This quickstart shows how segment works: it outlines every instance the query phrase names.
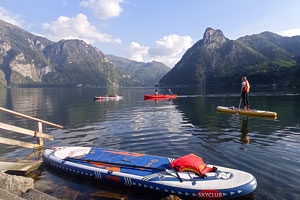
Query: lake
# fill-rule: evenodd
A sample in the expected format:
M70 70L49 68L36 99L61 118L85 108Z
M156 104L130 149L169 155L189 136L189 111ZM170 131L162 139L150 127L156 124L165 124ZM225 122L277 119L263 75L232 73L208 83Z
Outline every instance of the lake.
M179 95L176 100L144 101L143 94L152 94L155 88L24 88L0 89L0 106L28 115L62 125L63 129L55 128L44 125L44 132L54 136L54 141L45 141L46 149L55 146L90 146L117 149L121 150L176 158L191 153L201 156L206 163L237 169L251 173L256 177L258 184L257 189L247 198L259 200L280 199L300 199L300 95L298 90L257 89L253 88L250 95L250 104L252 108L274 111L278 113L278 120L219 113L215 110L218 105L238 107L240 98L239 89L195 89L181 88L172 90ZM98 191L123 195L130 199L160 199L161 195L148 192L105 183L98 183L54 171L44 166L35 176L37 188L58 198L79 199L94 199L90 195ZM0 112L0 122L35 130L37 125L31 121ZM25 158L32 150L0 144L0 157L17 158ZM93 96L115 93L122 95L124 99L117 101L92 101ZM32 142L32 137L0 130L0 136ZM159 88L159 94L167 93L167 89Z

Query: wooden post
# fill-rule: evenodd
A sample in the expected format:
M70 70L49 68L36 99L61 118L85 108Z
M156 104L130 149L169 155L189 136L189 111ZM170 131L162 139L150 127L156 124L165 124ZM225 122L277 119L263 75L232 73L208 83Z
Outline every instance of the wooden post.
M42 126L42 122L38 121L38 132L43 133ZM42 146L43 144L43 138L41 137L37 137L38 144Z

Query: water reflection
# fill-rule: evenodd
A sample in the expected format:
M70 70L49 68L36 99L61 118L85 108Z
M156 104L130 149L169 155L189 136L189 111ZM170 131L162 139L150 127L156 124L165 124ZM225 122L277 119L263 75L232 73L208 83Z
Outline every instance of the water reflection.
M144 101L154 102L154 105L157 105L155 106L159 105L160 102L166 102L170 105L174 103L172 102L177 100L171 99L166 99L152 98L145 98Z
M245 144L250 144L250 139L248 133L249 132L248 129L248 120L249 122L248 116L244 116L242 121L241 132L241 141Z
M58 129L45 127L45 132L54 136L55 141L46 141L46 147L59 146L90 146L116 149L162 156L179 157L190 153L194 153L204 158L207 163L233 168L251 173L257 178L259 188L254 192L255 200L264 199L300 199L299 187L300 183L299 166L300 142L300 95L275 95L253 92L251 99L251 104L260 109L276 111L279 115L278 120L272 120L229 114L221 114L216 111L216 107L220 105L233 105L237 108L239 101L239 95L232 93L227 94L210 90L184 89L173 89L178 95L177 100L163 101L144 101L144 94L153 93L153 88L116 89L94 88L70 88L16 89L0 90L0 106L13 109L22 113L63 125L64 129ZM75 178L69 181L68 177L45 170L40 178L40 182L61 182L61 187L78 188L83 193L88 190L95 192L92 186ZM10 147L0 144L0 154L4 157L26 156L30 152L20 148ZM31 129L29 122L0 113L0 121L6 123L20 125L25 128ZM123 96L123 101L94 102L92 97L99 95L108 95L117 93ZM151 195L145 191L138 199L144 199ZM166 93L167 89L160 88L158 93ZM118 187L112 186L112 190L118 191ZM133 193L137 196L135 191L130 193L131 199ZM1 130L0 134L6 134ZM23 137L16 134L15 137ZM57 197L66 198L62 195ZM99 183L100 187L105 187ZM54 194L58 193L55 189Z

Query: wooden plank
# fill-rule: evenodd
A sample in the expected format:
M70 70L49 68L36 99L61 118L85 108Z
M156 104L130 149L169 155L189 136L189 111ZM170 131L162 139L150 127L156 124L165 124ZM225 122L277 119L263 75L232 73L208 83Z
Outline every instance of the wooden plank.
M45 124L46 124L60 128L63 128L63 126L53 123L46 121L36 118L23 114L17 112L1 107L0 106L0 110L8 113L16 115L22 117L33 120L44 123Z
M41 164L42 162L40 159L39 161L27 160L28 161L21 160L9 161L11 160L4 161L6 160L0 160L0 170L9 171L19 171L29 173L34 170L38 168Z
M54 140L53 136L43 133L30 130L18 127L11 125L5 124L0 122L0 128L6 130L16 132L27 135L34 136L41 138L45 138L50 140Z
M39 133L43 133L42 127L42 123L40 122L38 122L38 131ZM43 145L43 139L39 137L37 139L39 145Z
M35 150L25 157L24 160L29 160L34 157L37 156L38 159L41 159L43 152L44 149L35 149ZM0 160L1 162L1 157Z
M31 152L29 155L26 156L24 160L29 160L35 156L36 155L36 151Z
M0 161L0 170L5 170L22 171L26 171L33 167L36 168L35 166L37 165L41 165L41 161L31 162L25 163L27 162L9 162L5 161L7 162Z
M16 140L4 138L2 137L0 137L0 143L11 145L12 145L28 148L32 148L30 149L37 148L41 148L43 145L34 144L26 142Z

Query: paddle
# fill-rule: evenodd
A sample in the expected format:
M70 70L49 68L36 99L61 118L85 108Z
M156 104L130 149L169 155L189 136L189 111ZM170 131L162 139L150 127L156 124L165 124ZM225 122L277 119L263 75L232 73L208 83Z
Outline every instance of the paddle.
M242 97L240 99L238 110L240 110L240 108Z
M119 166L133 168L140 168L152 170L164 171L170 175L174 176L166 171L168 169L162 168L151 167L143 166L133 165L121 163L116 163L112 162L102 161L86 159L80 159L69 157L67 157L63 160L68 160L68 161L72 160L76 161L89 162L87 163L93 162L102 164L106 164L115 166ZM175 170L176 175L180 182L183 182L177 171Z
M80 159L69 157L67 157L63 160L70 160L68 161L72 160L76 161L89 162L87 163L93 162L98 163L111 165L118 166L134 168L140 168L152 170L166 171L168 169L162 168L151 167L143 166L133 165L121 163L116 163L112 162L102 161L86 159Z

